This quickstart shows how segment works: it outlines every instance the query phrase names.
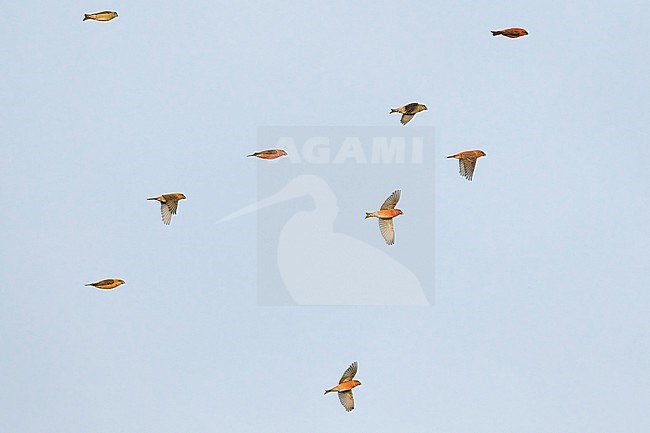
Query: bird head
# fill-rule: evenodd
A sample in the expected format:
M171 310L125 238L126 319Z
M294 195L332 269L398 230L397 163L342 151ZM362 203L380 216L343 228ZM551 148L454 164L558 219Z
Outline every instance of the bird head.
M421 108L424 112L424 110L428 110L429 109L425 106L427 105L421 104Z
M523 34L526 35L530 34L528 33L527 30L523 30Z
M120 279L117 280L117 281L121 286L121 284L125 284L125 281Z
M179 200L184 199L186 199L186 196L182 193L178 193L178 198Z
M398 215L402 215L403 213L404 212L400 209L396 209Z
M481 151L483 150L478 150L477 154L478 154L477 158L478 157L486 156L485 152Z
M353 380L354 385L357 386L361 385L361 382L355 379L356 380Z
M283 156L287 155L287 152L281 149L279 149L278 152L281 156Z

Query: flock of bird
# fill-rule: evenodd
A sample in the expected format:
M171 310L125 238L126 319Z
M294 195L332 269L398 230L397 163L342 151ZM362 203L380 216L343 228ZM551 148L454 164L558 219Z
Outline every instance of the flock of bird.
M381 234L388 245L393 245L395 241L393 219L404 213L399 209L395 209L401 195L401 190L396 190L384 201L379 210L372 212L366 212L365 218L378 218ZM344 372L337 385L325 391L325 395L331 392L337 392L339 399L345 410L349 412L354 409L354 398L351 390L362 383L354 378L358 369L358 363L354 362ZM467 150L446 157L458 159L460 175L471 181L473 177L477 159L487 155L481 150ZM183 193L170 193L146 199L160 202L163 223L169 226L173 215L177 213L178 202L187 198ZM402 115L400 121L403 126L409 123L417 113L427 110L426 105L415 102L390 110L389 114L398 113ZM113 289L125 283L123 279L106 279L85 285L104 290ZM281 149L269 149L247 155L269 160L275 159L287 155L287 152ZM116 11L102 11L96 13L84 14L84 20L109 21L119 16ZM509 38L518 38L529 34L524 28L508 28L491 32L493 36L502 35Z

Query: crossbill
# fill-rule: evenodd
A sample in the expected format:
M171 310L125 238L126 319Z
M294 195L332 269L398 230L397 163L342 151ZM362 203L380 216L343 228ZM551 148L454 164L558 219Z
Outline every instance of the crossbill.
M460 175L464 177L471 182L473 175L478 157L479 158L487 155L481 150L470 150L461 152L454 155L447 156L447 158L455 158L459 160L459 169Z
M246 156L249 157L254 156L263 159L274 159L287 155L286 151L285 151L281 149L269 149L271 150L266 150L258 152L248 155Z
M382 205L379 211L373 212L366 212L365 219L373 217L378 218L380 232L388 245L393 245L395 241L395 236L393 224L393 218L404 213L399 209L394 209L399 200L401 195L401 190L396 190L388 197Z
M357 386L361 385L360 381L354 379L358 369L358 363L355 361L348 367L339 381L339 384L325 391L324 394L337 391L340 402L348 413L354 409L354 399L352 389Z
M94 13L88 14L84 14L84 18L83 21L89 20L104 21L109 21L117 17L118 16L117 12L111 11L103 11L101 12Z
M85 284L85 286L93 286L99 289L106 290L114 289L115 288L123 284L125 284L125 281L120 279L105 279L100 281L92 283Z
M146 199L149 200L158 200L161 204L161 208L162 220L164 224L169 225L171 221L172 215L176 214L179 200L186 199L185 195L181 193L169 193L171 194L166 194L156 197Z
M405 126L416 114L420 112L428 109L424 104L420 104L416 102L414 102L395 109L391 109L389 114L396 113L401 113L402 115L400 122Z
M525 29L521 28L509 28L507 29L495 31L491 31L492 35L494 36L501 35L505 36L509 38L516 38L528 35L528 33Z

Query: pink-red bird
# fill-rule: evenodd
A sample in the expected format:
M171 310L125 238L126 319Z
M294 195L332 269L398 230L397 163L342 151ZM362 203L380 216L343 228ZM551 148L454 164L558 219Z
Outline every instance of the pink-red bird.
M287 155L286 151L285 151L281 149L269 149L271 150L266 150L247 155L247 157L254 156L263 159L274 159Z
M481 150L470 150L461 152L454 155L447 156L447 158L455 158L459 160L459 169L460 175L471 181L472 179L476 164L477 159L481 157L487 155Z
M337 392L341 403L347 412L354 410L354 399L352 389L357 386L361 385L360 381L354 379L358 369L358 363L355 361L348 367L339 381L339 384L325 391L324 394L332 392Z
M525 29L521 28L507 28L509 29L505 29L496 31L491 31L492 35L495 36L501 35L505 36L509 38L518 38L523 36L528 35L528 33Z
M394 209L399 200L401 195L401 190L396 190L388 197L382 205L379 211L373 212L366 212L365 218L378 217L380 232L388 245L393 245L395 241L395 236L393 222L393 218L404 213L399 209Z

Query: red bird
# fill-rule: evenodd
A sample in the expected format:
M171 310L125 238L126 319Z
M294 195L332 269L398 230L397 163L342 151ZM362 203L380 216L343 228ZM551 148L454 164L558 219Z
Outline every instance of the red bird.
M346 370L340 380L338 385L325 391L325 394L332 392L337 392L341 403L348 412L352 411L354 408L354 399L352 389L357 386L361 385L360 381L354 379L358 369L358 364L355 360Z
M285 151L281 149L269 149L271 150L266 150L247 155L247 157L254 156L263 159L274 159L287 155L286 151Z
M394 231L393 218L403 214L401 210L395 208L401 196L401 190L395 190L385 201L382 205L379 211L373 212L366 212L365 219L373 217L378 218L380 230L383 237L388 245L393 245L395 241L395 235Z
M492 35L495 36L501 35L505 36L509 38L516 38L528 35L528 33L525 29L521 28L509 28L507 29L495 31L491 31Z

